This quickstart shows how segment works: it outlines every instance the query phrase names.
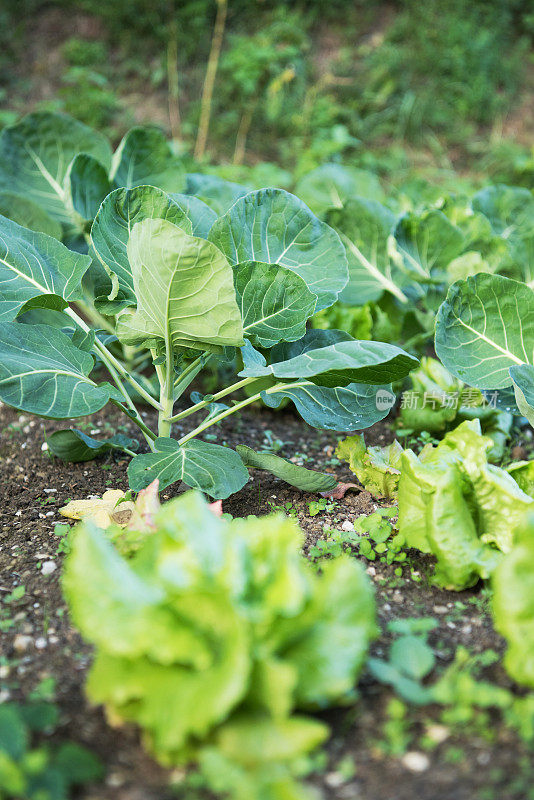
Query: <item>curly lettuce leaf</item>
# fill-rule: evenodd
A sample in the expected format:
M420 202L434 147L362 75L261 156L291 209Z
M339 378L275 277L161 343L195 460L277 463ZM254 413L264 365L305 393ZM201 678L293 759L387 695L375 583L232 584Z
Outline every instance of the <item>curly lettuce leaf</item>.
M492 583L494 592L493 601L493 610L495 626L507 641L508 645L504 663L508 672L515 681L534 688L534 514L529 514L517 529L515 536L515 545L512 551L503 558L494 574Z
M498 562L501 552L507 553L513 545L513 530L529 508L534 509L533 498L526 494L506 471L488 463L487 455L492 445L491 439L482 436L478 420L466 421L445 436L437 447L427 446L417 457L410 449L404 452L401 459L401 476L399 482L399 530L405 537L406 545L434 555L437 560L435 579L437 583L447 588L459 590L473 585L481 578L488 578Z
M336 450L337 457L349 463L350 468L364 487L375 496L389 498L396 496L400 474L401 455L403 451L401 445L396 441L385 447L370 447L366 449L363 435L354 435L340 442Z

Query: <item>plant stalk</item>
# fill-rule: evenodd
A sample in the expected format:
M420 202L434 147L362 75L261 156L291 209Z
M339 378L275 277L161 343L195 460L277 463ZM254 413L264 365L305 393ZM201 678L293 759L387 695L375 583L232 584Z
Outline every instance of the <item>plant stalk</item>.
M213 402L217 401L247 385L258 380L258 378L246 378L211 396L210 400L201 401L187 409L171 417L168 421L171 422L176 422L193 414L208 406Z
M167 58L168 105L171 134L173 139L179 139L181 132L181 120L179 102L178 56L177 45L177 38L176 19L173 15L173 18L169 24L168 29Z
M217 72L224 34L227 12L228 0L217 0L217 11L204 83L202 93L200 119L194 153L195 160L202 160L205 152L209 129L211 114L211 109L214 86Z

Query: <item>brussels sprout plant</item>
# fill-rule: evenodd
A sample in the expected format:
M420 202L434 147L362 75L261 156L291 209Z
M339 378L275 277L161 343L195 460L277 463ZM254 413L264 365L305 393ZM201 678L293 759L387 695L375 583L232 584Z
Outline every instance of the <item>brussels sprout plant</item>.
M248 480L247 464L266 468L302 488L318 491L333 487L334 479L255 452L244 446L240 452L198 438L209 428L258 399L275 408L288 397L308 424L321 428L348 431L364 428L383 417L388 410L377 407L376 390L404 377L418 361L394 345L354 339L341 331L306 331L307 320L318 310L332 305L348 281L346 254L337 234L293 195L279 189L263 189L242 195L219 217L197 197L168 192L145 182L151 180L171 189L173 173L179 188L183 188L183 173L150 130L133 129L106 164L102 142L89 153L76 153L67 167L56 160L60 143L68 154L63 124L50 132L55 115L47 115L48 131L57 147L46 149L42 132L35 152L32 127L23 123L5 131L0 142L1 170L11 176L11 185L34 200L45 195L48 212L79 245L71 250L54 237L0 216L0 399L12 407L48 418L69 419L92 414L110 402L120 407L141 430L151 452L134 455L128 470L131 489L140 490L158 477L162 489L178 479L219 499L238 491ZM210 396L193 396L193 404L179 411L174 407L200 372L216 359L235 369L237 378ZM76 431L64 432L54 451L80 461L99 451ZM179 439L172 438L173 425L200 411L208 412L206 418ZM123 354L128 350L148 358L155 380L138 374ZM135 404L140 399L158 411L157 430L148 428ZM101 382L94 376L95 358L107 369L111 381ZM248 396L231 406L221 402L245 386ZM93 202L104 193L100 206Z

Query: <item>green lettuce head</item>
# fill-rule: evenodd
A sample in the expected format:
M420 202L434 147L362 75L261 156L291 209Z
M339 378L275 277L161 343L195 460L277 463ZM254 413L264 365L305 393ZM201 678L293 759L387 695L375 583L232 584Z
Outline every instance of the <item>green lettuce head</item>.
M529 509L534 510L534 499L523 490L507 471L488 463L488 453L492 446L492 440L481 435L480 423L477 419L464 422L445 436L436 448L428 444L418 456L410 450L404 451L401 460L401 476L399 482L399 530L405 537L406 545L434 555L437 559L435 581L445 588L460 590L476 584L479 578L489 578L502 553L512 549L514 530Z
M230 791L234 797L282 798L303 796L292 777L305 755L328 735L324 723L293 713L300 709L317 709L352 698L356 681L376 629L373 591L361 566L347 556L326 564L319 577L301 556L302 535L297 526L283 515L228 521L215 516L199 493L189 492L163 506L154 519L154 527L129 561L118 553L102 531L89 522L76 527L64 577L64 590L75 623L97 651L86 689L92 702L103 703L112 719L140 724L149 747L162 764L198 763L216 791Z
M534 687L534 512L530 512L516 531L514 548L501 561L493 576L493 609L495 626L509 643L504 662L507 670L514 680L530 687Z

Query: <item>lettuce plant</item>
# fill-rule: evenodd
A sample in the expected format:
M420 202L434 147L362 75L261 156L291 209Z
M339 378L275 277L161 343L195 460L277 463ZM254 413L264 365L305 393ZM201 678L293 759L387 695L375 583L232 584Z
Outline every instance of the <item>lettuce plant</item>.
M493 608L495 626L508 642L508 649L505 656L505 665L512 678L521 684L534 687L534 615L533 611L534 593L534 515L528 514L518 527L515 534L514 548L501 561L493 576L492 584L494 589Z
M463 422L454 430L446 434L438 446L426 445L418 456L410 450L404 451L401 458L398 494L399 512L399 532L405 536L406 545L435 556L437 560L435 575L436 582L446 588L458 590L474 585L481 578L488 578L498 562L501 553L510 551L513 544L513 532L527 510L534 509L534 499L520 488L509 472L488 463L487 455L492 446L492 440L481 435L479 419Z
M428 357L423 357L417 370L411 372L409 379L413 388L404 392L400 412L400 419L404 430L408 433L426 431L430 433L442 432L456 426L464 420L477 418L481 421L482 432L493 440L494 444L489 454L489 461L496 462L502 459L506 442L509 437L513 419L512 413L486 402L481 391L473 388L466 389L465 384L453 376L438 360Z
M443 363L452 374L477 388L498 390L513 386L518 409L534 426L534 290L530 284L497 275L481 273L451 285L445 302L440 307L436 322L436 352Z
M347 438L340 442L336 450L336 455L339 459L347 461L350 467L364 488L376 496L389 499L396 496L400 474L401 458L403 451L401 445L396 440L386 447L374 446L366 448L363 435L355 435Z
M228 521L214 515L199 493L189 492L163 506L153 519L152 528L129 561L115 550L106 534L88 521L76 527L64 574L64 589L74 623L97 650L87 685L88 696L95 702L104 703L112 720L135 722L142 728L147 744L158 759L168 765L194 762L201 765L214 789L241 798L300 798L291 777L305 754L318 745L328 733L324 724L299 712L343 702L351 696L370 641L376 634L372 588L361 566L347 556L325 563L319 577L299 554L302 543L298 527L284 515Z
M111 401L125 412L144 434L150 452L136 455L128 444L124 450L133 457L128 470L131 489L138 491L158 477L161 488L179 480L221 499L240 489L248 480L247 464L270 471L311 491L332 488L334 478L309 472L247 449L240 452L197 438L224 418L260 399L272 408L289 398L307 423L323 429L360 430L384 416L387 410L377 408L376 389L404 377L417 362L413 357L391 344L356 340L340 331L305 330L308 318L335 302L347 282L346 254L337 234L294 196L282 190L264 189L241 195L220 217L197 197L175 192L190 185L166 142L155 129L132 129L112 156L106 141L65 117L34 115L0 135L0 171L14 188L35 204L44 198L48 215L61 225L66 246L53 237L0 216L0 400L20 410L55 419L70 419L94 413ZM237 379L177 412L174 407L201 370L218 359L237 372ZM59 454L80 460L101 452L96 444L72 433L57 440ZM149 429L135 404L139 399L158 411L157 431ZM112 382L99 382L94 375L95 358L107 370ZM208 416L185 433L184 420L200 411ZM224 399L246 388L246 398L230 406ZM131 365L140 358L146 368L140 376ZM173 425L180 423L181 436L172 439ZM128 362L125 351L141 354Z

